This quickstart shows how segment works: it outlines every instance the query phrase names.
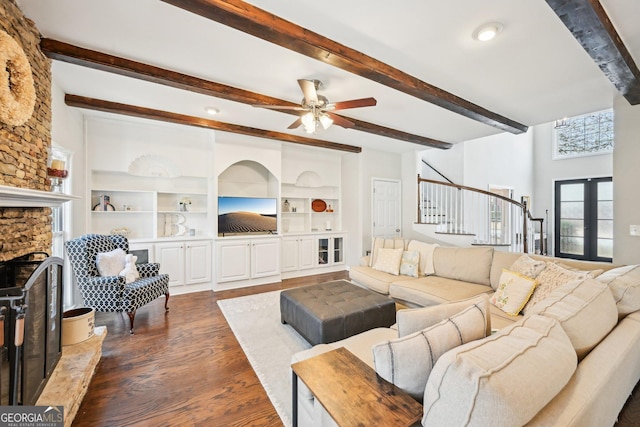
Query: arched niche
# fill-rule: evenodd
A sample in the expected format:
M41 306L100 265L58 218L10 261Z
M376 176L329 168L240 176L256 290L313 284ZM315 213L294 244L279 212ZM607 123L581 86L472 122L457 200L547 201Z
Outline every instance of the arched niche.
M226 168L223 172L218 175L218 196L253 197L278 197L279 193L279 183L276 177L264 166L257 162L248 160L244 160L235 163Z

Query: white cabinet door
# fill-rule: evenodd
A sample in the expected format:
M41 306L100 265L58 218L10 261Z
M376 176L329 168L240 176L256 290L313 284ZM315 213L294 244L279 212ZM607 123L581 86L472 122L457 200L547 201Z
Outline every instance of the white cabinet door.
M169 286L179 286L184 284L184 274L185 270L184 257L184 242L173 242L171 243L161 243L155 245L155 254L156 260L160 265L160 272L165 273L169 275Z
M299 237L284 237L282 240L282 271L284 272L297 270L299 267L299 256L300 252L299 247Z
M280 264L279 260L280 256L280 249L279 245L280 239L265 239L263 240L255 240L251 242L251 277L256 278L276 275L280 273Z
M193 241L186 243L185 262L185 281L187 285L212 281L211 280L211 267L212 263L211 248L211 241Z
M298 269L306 269L313 268L315 265L316 256L315 247L315 240L314 236L303 236L299 238L298 245Z
M218 242L217 246L218 272L218 282L223 282L249 279L251 276L251 240L237 240L233 241Z

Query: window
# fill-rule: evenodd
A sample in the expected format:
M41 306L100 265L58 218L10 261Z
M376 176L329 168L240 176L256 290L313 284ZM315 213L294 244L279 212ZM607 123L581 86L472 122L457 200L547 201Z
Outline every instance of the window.
M564 158L608 153L612 152L614 145L613 114L612 110L598 112L570 118L562 121L562 123L555 126L555 154L554 158L559 159Z

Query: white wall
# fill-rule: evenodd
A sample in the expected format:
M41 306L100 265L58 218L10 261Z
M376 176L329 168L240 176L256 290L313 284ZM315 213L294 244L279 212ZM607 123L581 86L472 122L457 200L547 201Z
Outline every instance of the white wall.
M84 140L84 122L83 117L79 110L67 106L64 102L64 93L54 81L52 87L52 144L63 149L71 154L70 176L66 184L68 193L77 196L85 196L87 181L85 176L86 164L86 156ZM84 233L86 229L86 208L84 200L70 201L69 217L65 228L67 232L67 238L74 237Z
M383 178L400 180L402 177L402 164L400 154L373 150L363 149L361 154L362 170L361 178L362 180L362 186L360 190L362 194L362 208L363 210L361 219L362 235L362 244L363 250L360 255L364 255L364 251L370 248L371 244L372 226L372 215L371 211L372 199L372 182L373 178ZM407 208L403 205L403 211ZM415 209L415 201L414 206L410 209ZM347 194L343 196L349 197Z
M554 244L553 240L554 230L554 181L583 178L604 177L613 176L613 155L609 154L554 160L553 156L554 144L552 122L533 127L534 142L534 158L533 162L534 168L535 184L533 192L532 205L534 214L539 217L544 217L547 209L549 220L547 225L549 254L553 256ZM616 152L618 149L616 140Z
M464 185L486 190L491 186L508 187L514 190L513 198L519 202L521 196L531 196L533 191L533 182L534 178L533 167L531 160L533 151L533 132L530 131L524 134L516 135L504 133L464 142Z
M632 106L622 97L618 96L614 101L614 121L615 145L613 157L614 217L614 251L613 262L617 264L640 264L640 237L629 235L629 225L640 225L640 199L639 194L640 172L640 105Z
M432 148L421 152L423 158L443 175L454 183L459 184L464 183L464 159L465 145L463 143L453 145L450 149L444 150ZM445 180L430 168L422 163L420 165L422 178L437 180Z
M362 220L364 211L368 208L363 204L363 194L361 190L364 186L362 176L362 155L354 153L346 153L342 155L342 168L341 172L342 180L341 192L342 206L342 220L343 230L347 232L347 241L345 262L347 266L359 264L359 260L364 251L363 246L363 242L364 226Z

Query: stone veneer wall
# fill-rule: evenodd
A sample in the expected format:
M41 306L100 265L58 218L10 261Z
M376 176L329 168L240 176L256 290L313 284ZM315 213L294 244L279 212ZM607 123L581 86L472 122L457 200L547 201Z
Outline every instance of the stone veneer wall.
M49 148L51 144L51 62L39 49L40 34L32 21L25 17L13 0L0 0L0 28L14 38L22 47L30 61L37 96L34 112L31 118L22 126L11 126L0 122L0 185L49 191L50 187L46 172ZM51 231L50 208L0 208L0 262L35 251L44 251L50 253L52 237Z

